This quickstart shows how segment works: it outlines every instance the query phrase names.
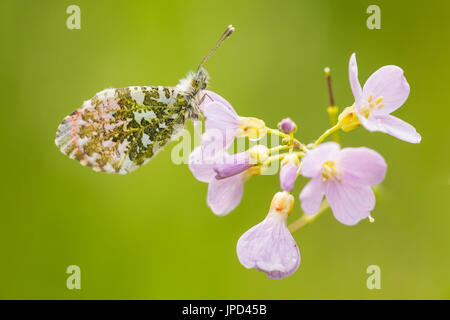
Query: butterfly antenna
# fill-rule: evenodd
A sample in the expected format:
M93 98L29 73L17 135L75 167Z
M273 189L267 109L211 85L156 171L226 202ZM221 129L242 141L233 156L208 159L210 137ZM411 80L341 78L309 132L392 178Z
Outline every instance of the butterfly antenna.
M208 59L220 46L235 30L235 28L231 25L229 25L224 32L220 37L214 46L207 54L203 59L199 65L197 71L198 72L203 65Z

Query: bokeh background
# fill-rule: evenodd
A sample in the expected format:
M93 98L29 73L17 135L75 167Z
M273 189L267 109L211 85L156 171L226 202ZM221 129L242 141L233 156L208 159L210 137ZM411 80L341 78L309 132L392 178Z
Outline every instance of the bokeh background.
M413 299L450 298L449 113L449 61L450 1L232 1L6 1L1 3L1 131L0 298L9 299L319 299ZM247 183L243 201L237 209L226 217L215 217L206 205L207 185L195 180L186 166L171 163L171 145L149 164L128 176L115 176L94 172L61 154L54 144L55 131L61 119L103 88L136 85L175 85L189 70L194 69L226 26L231 23L236 26L236 32L205 66L212 76L211 89L227 98L240 114L262 118L273 128L282 117L291 116L299 125L298 138L310 142L328 127L326 110L328 103L323 68L329 66L332 70L336 102L342 108L353 102L348 80L347 65L351 52L357 53L361 82L382 65L395 64L402 67L411 86L410 97L396 115L413 124L422 135L424 141L416 146L379 133L371 134L360 128L340 136L345 146L367 146L382 153L389 166L373 215L377 222L363 221L353 228L339 224L329 211L311 225L295 234L302 256L300 268L292 277L277 281L268 279L263 273L241 267L236 256L235 245L240 235L265 217L272 195L279 190L278 176L257 177ZM81 267L81 290L66 289L66 267L73 264ZM375 3L381 7L381 30L370 30L366 27L367 7ZM81 7L81 30L68 30L66 9L71 3ZM381 268L381 290L368 290L366 268L373 263ZM301 217L298 201L289 221ZM295 190L296 198L306 180L299 180Z

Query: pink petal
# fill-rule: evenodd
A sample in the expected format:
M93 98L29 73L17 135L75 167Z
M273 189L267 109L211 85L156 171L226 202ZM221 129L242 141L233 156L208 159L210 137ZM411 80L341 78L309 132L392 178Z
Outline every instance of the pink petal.
M334 142L328 142L321 144L310 151L303 157L302 164L301 174L306 177L315 177L322 172L322 166L326 161L330 160L334 160L337 156L339 152L340 148L338 143Z
M401 140L412 143L418 143L421 141L421 137L414 127L406 122L394 116L390 115L384 115L382 116L372 116L367 119L364 117L359 117L361 124L368 130L372 132L377 131L389 134Z
M239 117L234 110L232 111L221 103L217 102L213 102L208 104L206 109L205 109L204 113L206 117L205 130L215 129L224 130L228 128L237 128L239 125L239 121L240 121Z
M229 148L226 144L225 137L221 131L217 130L209 130L204 133L201 138L201 144L203 153L203 157L207 159L210 158L214 158L219 155L221 155Z
M299 166L294 163L290 162L282 166L280 170L280 185L282 190L290 192L294 189L295 183L297 176L298 167Z
M294 273L298 268L300 264L300 254L298 251L298 257L296 265L289 270L285 271L265 271L261 269L257 268L257 270L265 272L268 278L273 279L280 279L288 277Z
M302 210L307 214L312 215L317 213L321 205L323 198L325 190L324 191L324 186L322 182L320 177L316 177L311 179L305 186L301 192L299 196L301 203Z
M362 126L371 132L378 131L379 131L377 124L375 120L375 117L372 112L367 119L364 115L364 112L361 111L362 105L359 103L355 103L356 114Z
M210 183L209 183L207 201L208 204L212 210L216 215L222 216L227 214L236 208L240 202L242 198L244 189L244 178L242 174L219 180L213 178Z
M362 93L362 89L358 79L358 70L355 53L354 52L351 56L349 63L349 79L351 88L354 98L357 103L361 97Z
M240 263L247 268L255 268L266 273L269 278L276 279L287 277L296 271L300 263L300 254L296 243L289 231L286 225L286 216L276 213L269 213L265 220L250 229L241 236L237 244L237 253Z
M372 189L368 186L351 185L334 181L335 182L328 182L326 188L325 194L331 208L336 219L342 223L348 225L354 225L363 219L369 216L375 205L375 197Z
M371 75L364 85L363 92L364 99L367 99L371 94L375 100L380 97L384 97L381 103L385 105L381 109L376 108L373 110L374 114L379 115L389 114L401 106L405 102L409 95L410 87L403 74L403 70L396 66L390 65L388 66L383 66Z
M223 105L233 113L237 115L234 109L229 102L219 95L218 94L208 90L203 90L202 93L204 97L203 101L199 106L202 111L206 111L205 110L210 103L215 101L220 103Z
M382 121L383 132L387 133L399 139L412 143L419 143L421 140L421 136L412 125L394 116L390 115L386 115L382 117L377 118Z
M247 152L241 152L232 155L228 155L225 157L223 162L218 164L214 166L214 170L216 173L215 179L224 179L241 173L251 167L249 156Z
M346 183L366 185L375 185L381 183L384 179L387 167L385 160L380 154L373 150L363 147L358 148L346 148L342 149L339 155L338 166L339 166L338 170L342 173L342 181Z
M204 115L206 116L205 127L206 132L210 131L214 131L214 135L221 135L225 148L227 148L231 145L234 140L236 132L239 126L240 120L239 116L235 112L230 110L224 105L218 102L212 102L205 107Z
M216 165L212 158L205 159L203 155L202 148L198 147L193 150L189 156L189 168L197 180L208 183L213 180L216 174L213 168Z

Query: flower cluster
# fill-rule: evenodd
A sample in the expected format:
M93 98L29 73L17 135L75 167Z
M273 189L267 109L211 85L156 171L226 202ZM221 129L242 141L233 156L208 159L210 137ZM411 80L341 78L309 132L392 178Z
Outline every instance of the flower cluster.
M239 116L231 105L223 98L211 91L204 91L205 98L200 107L205 117L205 131L201 137L201 145L190 154L189 166L193 174L198 180L208 183L207 203L215 214L222 216L236 208L242 199L245 181L254 176L262 174L272 162L280 161L280 191L274 195L266 218L241 236L237 244L237 256L243 266L265 272L269 278L277 279L287 277L296 271L300 263L299 249L291 234L329 207L338 221L346 225L354 225L366 218L373 220L371 213L375 206L375 196L371 187L384 181L387 167L385 160L379 153L366 147L352 148L341 148L338 142L322 142L329 136L341 130L347 132L361 126L372 132L379 131L411 143L418 143L422 138L411 125L390 114L406 102L410 90L401 68L394 66L384 66L373 73L362 87L359 82L355 53L350 58L349 69L350 86L355 100L351 106L344 109L336 119L337 108L331 100L328 110L333 127L325 131L314 143L304 144L295 138L297 126L293 120L286 118L279 122L278 129L270 129L261 119ZM269 148L260 143L243 152L229 154L228 150L236 138L243 137L252 140L258 140L267 134L275 134L283 139L279 146ZM294 206L294 197L291 193L299 176L310 179L298 196L305 215L288 227L287 220Z

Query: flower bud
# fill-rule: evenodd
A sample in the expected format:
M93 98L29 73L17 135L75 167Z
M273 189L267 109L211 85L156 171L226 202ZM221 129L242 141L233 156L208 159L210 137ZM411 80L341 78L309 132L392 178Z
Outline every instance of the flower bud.
M277 192L274 196L271 203L269 213L276 214L285 214L289 215L293 208L294 202L294 197L284 190L283 192Z
M285 191L290 192L294 189L296 179L299 165L299 160L297 154L289 154L281 161L280 178L280 184L281 188Z
M278 124L278 128L285 133L289 134L290 133L294 132L297 130L297 126L293 120L289 118L286 118L282 120Z
M263 120L251 117L241 117L240 120L239 127L237 131L237 136L240 137L247 137L252 140L257 140L263 137L267 132L267 128Z
M246 152L242 152L231 155L226 156L223 162L215 165L213 169L216 173L215 178L218 180L227 178L238 174L246 170L251 167L249 154Z
M358 117L355 112L355 108L352 106L344 109L342 113L338 116L338 121L341 125L341 129L346 132L354 129L358 127L360 124Z
M267 147L263 145L256 145L249 149L248 154L249 152L250 162L252 164L260 164L267 160L269 156L269 153Z

